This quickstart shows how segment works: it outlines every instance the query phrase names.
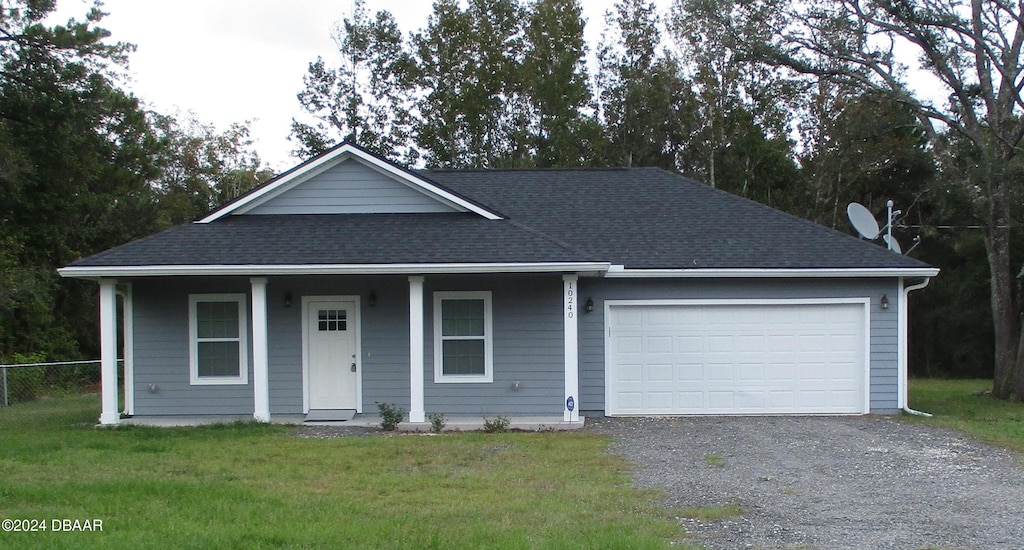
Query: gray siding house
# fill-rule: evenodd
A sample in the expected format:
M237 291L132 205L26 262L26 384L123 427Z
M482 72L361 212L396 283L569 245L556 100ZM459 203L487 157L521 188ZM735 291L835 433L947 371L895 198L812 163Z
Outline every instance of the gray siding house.
M74 262L60 270L62 276L99 280L103 406L100 423L119 423L117 362L119 330L124 341L124 414L142 417L251 415L262 422L280 416L312 415L320 418L375 411L381 402L409 410L408 422L424 423L427 415L541 417L573 423L588 415L751 415L892 413L906 407L908 292L924 286L939 271L916 260L659 169L479 170L410 171L351 144L344 144L285 173L198 220Z

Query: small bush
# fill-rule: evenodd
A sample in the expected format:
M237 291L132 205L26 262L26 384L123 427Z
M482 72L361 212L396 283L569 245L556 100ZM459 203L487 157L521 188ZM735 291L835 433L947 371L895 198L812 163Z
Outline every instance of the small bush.
M441 433L446 425L446 419L444 415L439 413L431 413L427 415L427 416L430 421L431 425L431 430L436 433Z
M503 433L508 431L510 424L510 418L503 416L498 416L491 419L484 417L484 423L483 428L486 433Z
M399 423L403 420L405 412L402 408L386 403L380 403L378 407L381 417L381 428L387 431L395 431Z
M43 395L46 387L45 367L7 367L7 381L8 401L12 404L33 401Z

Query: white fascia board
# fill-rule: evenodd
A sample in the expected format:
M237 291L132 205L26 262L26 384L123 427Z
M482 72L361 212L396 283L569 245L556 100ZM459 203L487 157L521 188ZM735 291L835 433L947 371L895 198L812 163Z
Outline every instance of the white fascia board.
M330 153L314 160L301 168L282 177L277 181L255 192L227 208L219 210L194 223L208 223L231 214L241 214L258 206L270 198L328 169L342 160L346 155L358 158L361 161L420 190L433 197L461 209L472 212L491 220L503 219L500 215L480 207L398 167L391 163L378 158L350 145L345 145Z
M313 265L173 265L71 267L57 269L60 276L68 278L182 276L233 276L288 275L323 275L458 274L525 273L604 272L609 268L609 263L593 262L540 262L536 263L490 263L398 264L335 264Z
M878 277L935 277L939 272L938 268L719 268L697 269L628 269L621 265L612 265L604 275L608 278L855 278Z

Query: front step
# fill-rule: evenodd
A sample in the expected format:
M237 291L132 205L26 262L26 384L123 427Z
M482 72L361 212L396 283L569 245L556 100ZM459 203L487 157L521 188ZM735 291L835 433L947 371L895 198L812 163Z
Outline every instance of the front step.
M355 409L310 409L305 419L306 422L345 422L353 419L356 413Z

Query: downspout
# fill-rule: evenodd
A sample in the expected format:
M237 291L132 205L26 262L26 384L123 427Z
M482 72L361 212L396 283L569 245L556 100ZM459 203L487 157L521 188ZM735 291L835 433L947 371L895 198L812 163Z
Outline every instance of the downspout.
M904 278L899 278L900 291L899 298L898 325L899 337L899 380L901 384L899 399L899 406L902 411L911 414L920 416L931 417L930 413L914 410L909 407L908 398L908 329L909 317L908 313L909 293L926 287L930 282L930 278L924 278L921 282L904 287Z

